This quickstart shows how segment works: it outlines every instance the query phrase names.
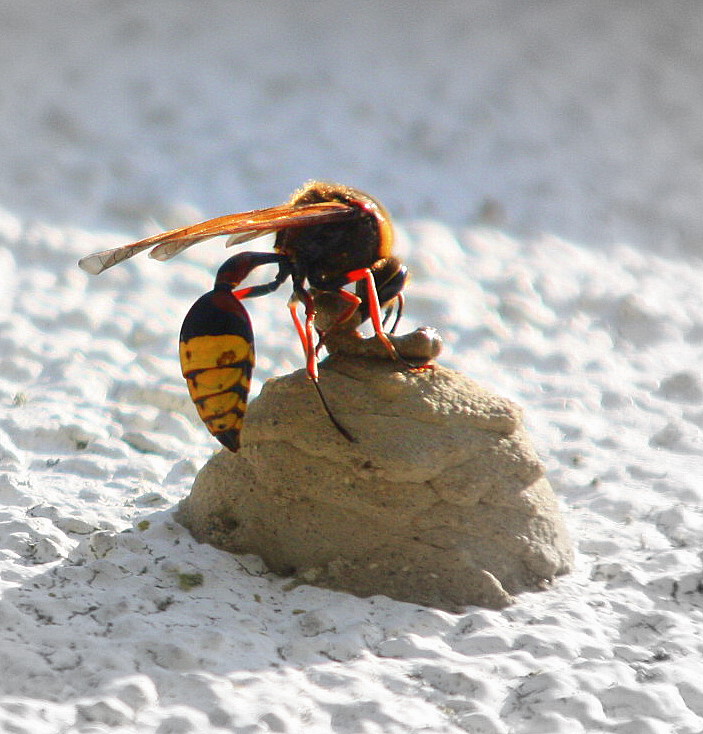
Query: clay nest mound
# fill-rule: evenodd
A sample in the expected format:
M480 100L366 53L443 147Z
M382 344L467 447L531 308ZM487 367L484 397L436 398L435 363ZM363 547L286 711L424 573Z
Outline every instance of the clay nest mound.
M365 595L383 594L396 599L456 611L470 604L498 608L508 605L519 591L542 589L572 566L571 546L554 495L521 421L521 409L510 400L494 395L461 374L441 366L414 372L386 357L382 349L360 348L334 354L323 363L320 380L334 414L356 439L350 443L333 428L303 370L268 381L248 410L238 453L223 450L214 456L197 476L190 496L181 503L177 517L198 540L231 552L258 554L275 573L296 576L299 581ZM395 341L407 358L425 350L439 351L427 329Z

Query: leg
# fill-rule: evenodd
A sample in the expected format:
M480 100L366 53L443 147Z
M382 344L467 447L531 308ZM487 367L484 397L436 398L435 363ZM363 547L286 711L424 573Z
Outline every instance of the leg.
M314 345L314 332L313 325L315 313L313 299L307 291L301 287L295 289L288 303L288 307L303 348L306 358L306 370L310 379L316 380L318 376L316 352ZM305 306L305 325L302 324L297 311L297 306L301 299Z
M395 258L389 258L381 268L373 271L379 301L382 306L397 298L398 304L398 312L393 326L389 333L394 333L402 314L404 301L402 292L408 277L408 269ZM360 306L360 315L362 322L369 318L369 307L364 301ZM388 320L388 313L382 325Z
M306 371L316 390L325 411L335 428L350 442L356 442L354 438L339 422L333 414L319 385L319 378L317 362L317 349L314 345L314 321L315 313L313 297L301 286L297 286L289 301L288 305L295 327L301 341L306 357ZM302 324L297 311L297 304L301 299L305 305L305 325Z
M352 283L360 281L364 281L366 285L366 292L369 315L376 335L393 359L401 360L395 348L384 332L381 317L381 309L377 290L372 271L368 268L363 268L347 273L347 282Z
M320 349L324 346L327 334L333 329L349 320L358 310L363 300L355 294L341 288L333 293L337 295L348 304L340 314L336 318L331 325L327 327L324 331L318 329L319 336L315 351L316 355L319 354Z
M363 288L357 288L357 293L352 293L341 288L335 293L348 302L348 307L344 309L334 323L333 327L342 324L358 311L361 324L371 316L372 303L377 302L380 326L372 320L376 334L389 352L395 358L393 351L388 348L389 341L384 332L384 327L392 312L392 304L387 310L382 321L380 321L381 304L385 304L391 301L396 301L398 308L390 333L394 334L403 311L404 300L402 290L407 280L407 268L395 258L388 258L380 268L372 270L374 291L378 296L374 299L367 296L366 300L360 296L359 292L363 293ZM347 282L355 282L355 280L365 280L368 294L369 282L364 274L359 278L355 278L355 274L364 273L363 269L347 274ZM316 350L318 352L324 342L325 334L321 334Z

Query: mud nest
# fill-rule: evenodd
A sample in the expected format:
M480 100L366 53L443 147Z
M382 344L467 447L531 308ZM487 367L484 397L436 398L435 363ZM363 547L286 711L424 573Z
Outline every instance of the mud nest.
M320 379L335 415L357 440L350 444L333 428L303 370L268 381L248 409L239 452L219 451L198 474L190 495L181 503L177 516L197 540L234 553L258 554L274 573L296 576L300 581L365 596L383 594L396 599L456 611L471 603L496 609L508 605L519 591L542 589L571 566L572 550L554 495L523 426L521 409L509 400L496 396L461 374L438 365L416 372L390 360L373 340L357 340L323 362ZM430 329L395 339L400 352L412 359L438 353L439 343Z

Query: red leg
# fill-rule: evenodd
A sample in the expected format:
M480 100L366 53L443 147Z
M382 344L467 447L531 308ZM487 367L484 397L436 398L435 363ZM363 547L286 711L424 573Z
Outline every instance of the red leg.
M294 294L288 302L288 307L306 356L306 370L309 377L314 380L318 380L317 357L317 353L314 344L314 331L313 327L315 314L313 298L305 292L304 300L306 319L303 326L297 311L297 306L299 299L298 295Z
M366 281L368 303L369 305L369 315L376 335L393 359L400 359L395 348L383 330L381 310L375 283L372 272L369 268L364 268L353 271L346 274L348 284L362 280ZM340 292L344 295L344 290Z
M297 332L301 341L306 357L306 371L316 390L326 413L337 430L350 442L357 441L339 422L333 414L319 385L319 378L317 362L317 350L313 344L315 311L313 298L303 290L306 316L305 326L301 321L297 311L297 305L300 299L297 293L293 294L288 302L288 306Z
M331 329L347 321L357 310L362 301L357 295L339 288L335 293L349 304L340 314L335 320L333 324L324 332L318 330L319 336L318 342L315 349L316 354L319 354L320 350L324 345L327 332Z
M304 329L297 313L297 305L298 301L297 297L293 295L288 302L288 307L297 332L305 353L307 356L307 342Z
M340 315L335 322L335 326L341 324L348 320L355 312L361 302L361 300L356 294L340 289L337 294L348 302L348 306Z

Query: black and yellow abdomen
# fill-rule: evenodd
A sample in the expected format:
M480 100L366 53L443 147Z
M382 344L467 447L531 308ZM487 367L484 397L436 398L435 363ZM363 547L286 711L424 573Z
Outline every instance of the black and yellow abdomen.
M179 350L182 373L186 380L189 392L200 417L212 435L230 450L235 451L239 448L239 435L243 422L255 359L253 333L249 317L240 300L233 296L229 287L217 288L198 299L186 316L181 330Z

